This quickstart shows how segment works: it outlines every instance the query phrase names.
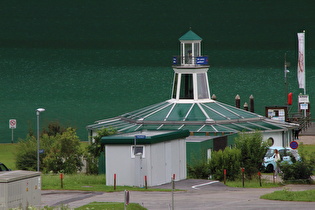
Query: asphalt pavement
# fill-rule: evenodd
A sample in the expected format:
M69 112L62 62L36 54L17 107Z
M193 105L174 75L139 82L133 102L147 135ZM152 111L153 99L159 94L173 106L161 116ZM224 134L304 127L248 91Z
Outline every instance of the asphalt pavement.
M175 191L173 195L174 199L174 209L187 210L227 209L295 209L304 210L315 209L315 202L303 202L281 201L264 200L259 198L262 195L283 189L287 190L298 191L302 190L315 189L315 185L288 185L283 187L271 188L233 188L225 186L224 184L216 181L189 179L175 182L175 188L182 191ZM112 192L106 193L102 192L68 191L44 190L42 192L42 206L56 206L66 205L71 208L74 208L82 206L92 202L124 202L124 192ZM130 191L130 203L139 203L139 204L150 210L172 209L172 192L150 191L151 192ZM171 183L155 187L156 188L171 189L172 185Z

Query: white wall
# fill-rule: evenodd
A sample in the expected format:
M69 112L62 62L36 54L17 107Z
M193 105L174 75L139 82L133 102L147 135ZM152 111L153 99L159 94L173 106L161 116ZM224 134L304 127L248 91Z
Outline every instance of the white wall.
M263 132L263 140L266 140L270 138L271 136L274 140L274 144L273 146L287 147L289 146L289 142L292 141L292 137L291 130L289 131L284 131L284 135L282 131L272 132Z
M172 174L175 174L175 180L179 180L186 179L186 144L184 139L179 140L175 140L158 143L149 145L145 145L145 156L142 160L142 168L141 175L142 185L144 185L144 176L147 176L148 186L153 186L171 182ZM116 185L122 185L135 186L137 182L135 175L140 173L135 171L135 158L131 158L131 145L105 145L106 165L106 185L114 186L114 174L118 175Z

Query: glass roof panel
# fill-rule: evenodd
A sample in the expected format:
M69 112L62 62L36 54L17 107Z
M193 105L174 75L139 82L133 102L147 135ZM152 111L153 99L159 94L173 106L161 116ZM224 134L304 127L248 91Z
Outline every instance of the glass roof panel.
M186 119L186 121L202 121L206 120L206 117L197 104L196 103L190 111Z
M167 119L167 121L183 121L189 110L192 105L193 104L176 104L174 108L171 112L171 113Z

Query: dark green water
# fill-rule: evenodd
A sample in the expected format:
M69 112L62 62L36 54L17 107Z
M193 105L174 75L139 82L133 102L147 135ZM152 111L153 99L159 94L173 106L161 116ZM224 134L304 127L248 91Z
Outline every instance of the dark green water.
M222 0L204 1L198 0L193 2L189 1L86 1L13 1L0 3L0 73L0 142L11 142L11 132L8 119L17 119L17 127L14 131L15 141L19 138L24 138L29 129L36 130L36 117L35 110L41 106L47 110L40 115L43 127L52 121L57 121L66 126L76 127L82 140L86 140L85 126L97 120L114 116L166 100L170 98L173 73L171 66L171 57L179 53L178 38L192 27L193 31L203 38L203 54L208 55L211 66L208 74L211 91L222 102L233 105L235 95L240 94L242 103L247 102L250 95L254 94L257 113L264 115L264 106L269 105L282 105L286 102L283 67L285 52L291 65L288 77L289 91L294 93L294 102L292 111L296 111L297 95L304 90L299 90L296 77L297 43L296 33L306 29L306 58L307 92L310 96L310 101L314 101L315 64L314 60L315 52L315 16L313 11L314 1L270 1L246 0L234 1Z

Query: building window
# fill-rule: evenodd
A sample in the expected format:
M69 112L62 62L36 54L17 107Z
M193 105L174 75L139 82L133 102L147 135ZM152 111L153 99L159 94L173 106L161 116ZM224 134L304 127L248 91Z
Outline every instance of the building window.
M191 74L182 74L181 78L180 93L180 99L194 99L193 90L193 75Z
M267 143L269 147L270 145L270 147L274 145L274 139L271 137L267 139Z
M131 158L135 158L135 154L141 153L142 154L141 157L144 158L145 158L145 146L141 145L135 145L137 146L132 145L131 148Z
M172 97L174 99L176 99L177 91L178 78L178 74L177 72L174 76L173 92Z
M198 99L209 99L208 87L207 84L206 73L200 73L198 74L197 75L197 85L198 95Z
M212 149L207 149L207 157L208 163L209 163L211 159Z

